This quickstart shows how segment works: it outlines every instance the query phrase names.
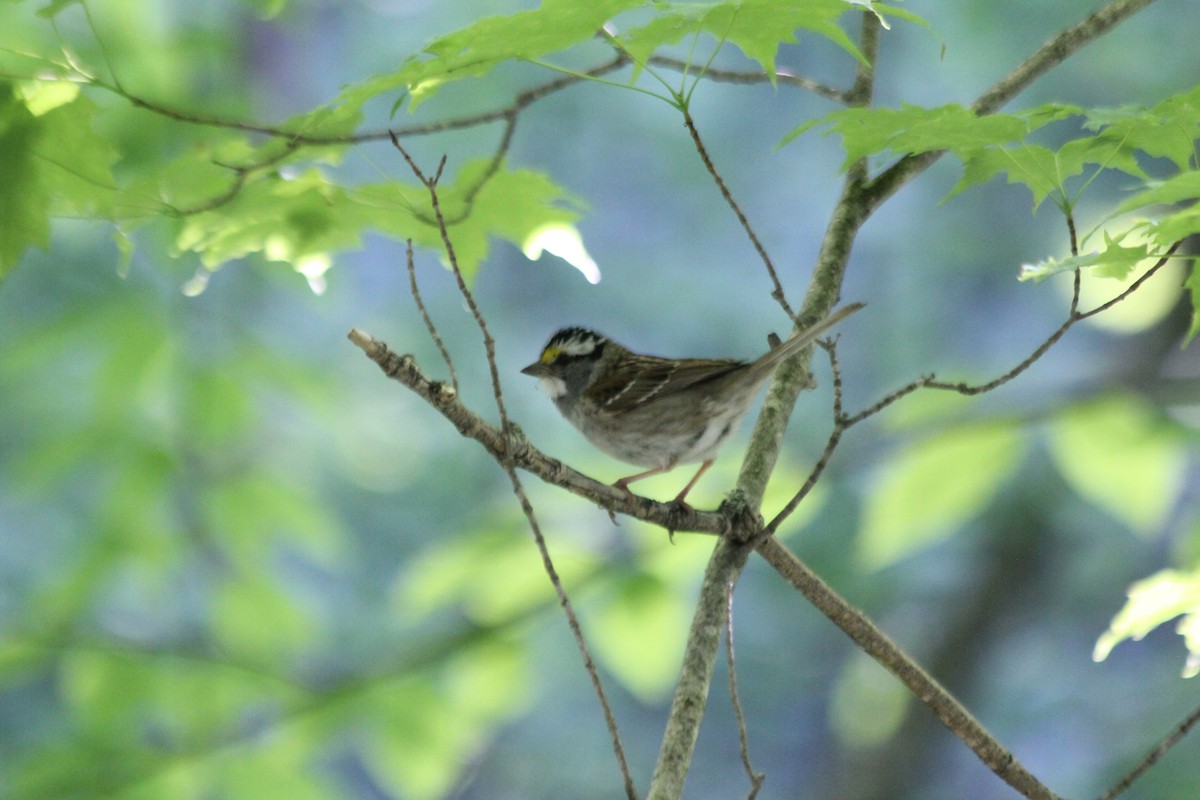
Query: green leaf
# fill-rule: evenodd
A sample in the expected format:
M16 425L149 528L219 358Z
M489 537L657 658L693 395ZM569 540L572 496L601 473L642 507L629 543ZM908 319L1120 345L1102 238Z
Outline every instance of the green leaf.
M1192 316L1190 325L1185 338L1185 343L1190 342L1200 331L1200 269L1194 261L1184 285L1190 296L1192 309Z
M481 159L463 165L453 183L439 184L438 195L459 266L467 280L471 280L490 249L490 237L500 237L522 250L536 231L550 225L573 223L579 218L581 203L542 173L530 170L511 171L502 167L488 178L491 160ZM393 183L361 187L352 194L353 198L371 209L372 219L382 231L400 239L411 238L420 245L433 248L445 254L441 236L434 223L426 188Z
M605 596L592 616L592 635L597 654L624 686L645 703L650 704L660 700L678 676L680 658L684 650L691 613L689 605L677 588L652 575L636 574L619 579L605 590Z
M287 596L279 585L260 574L244 574L221 586L215 598L212 620L214 638L229 652L263 663L278 663L298 651L309 642L314 632L311 619L293 598Z
M44 7L38 10L37 15L46 18L52 18L68 7L82 2L82 0L51 0Z
M226 200L184 218L176 239L178 250L198 252L204 265L213 270L229 261L255 253L289 264L302 274L324 270L332 260L332 254L357 247L365 233L377 231L444 252L443 240L435 222L426 187L396 182L342 188L317 167L287 178L276 172L254 174L230 194L222 176L201 158L189 158L179 169L197 185L225 186ZM578 202L540 172L494 168L491 159L481 159L464 164L453 180L438 185L438 197L461 270L469 280L489 253L491 237L497 236L521 248L534 230L551 223L571 223L579 218Z
M873 108L854 108L833 112L816 123L841 136L847 153L844 168L864 157L888 152L897 156L947 150L963 156L974 155L983 148L1020 141L1031 128L1028 120L1016 116L1003 114L980 115L956 103L933 108L905 104L899 109ZM815 124L806 123L785 137L780 144L786 143Z
M1005 176L1009 184L1022 185L1029 189L1033 197L1034 211L1050 194L1065 195L1065 179L1078 173L1068 174L1059 160L1057 153L1039 145L1026 144L1019 147L1007 148L986 148L972 154L963 154L964 166L963 176L947 196L952 197L969 187L981 184L1000 174Z
M908 690L869 655L855 651L841 670L831 696L829 714L831 728L843 742L854 748L866 748L877 747L890 739L900 727L912 698Z
M4 177L0 182L0 279L16 264L29 246L45 247L49 242L50 227L49 223L50 197L39 176L36 149L44 132L43 126L16 97L11 84L0 83L0 172Z
M1149 206L1182 203L1186 201L1190 205L1200 199L1200 171L1186 171L1164 181L1147 182L1147 189L1128 198L1115 209L1113 217Z
M861 558L871 568L881 568L940 540L984 509L1019 463L1024 447L1024 440L1019 429L1011 425L991 424L952 429L906 447L887 462L876 486L867 499L859 545Z
M457 538L453 543L433 546L411 561L393 589L397 612L408 618L418 620L444 607L461 606L472 619L484 624L501 624L530 609L553 601L554 592L539 558L527 535L515 530L488 530ZM579 550L559 547L554 554L556 570L566 584L593 572L596 567L596 558Z
M1200 86L1165 99L1150 108L1136 107L1089 110L1086 115L1088 128L1099 131L1099 136L1126 148L1143 152L1154 158L1166 158L1183 170L1195 165L1197 156L1195 141L1200 135Z
M1183 677L1193 677L1200 673L1200 571L1163 570L1130 586L1126 603L1113 619L1108 628L1097 640L1093 654L1094 661L1104 661L1116 645L1128 639L1139 640L1158 626L1176 617L1180 617L1176 630L1182 636L1189 654Z
M1087 268L1092 269L1095 276L1124 280L1139 262L1151 257L1150 245L1145 241L1125 246L1105 232L1104 234L1105 244L1103 248L1076 256L1059 259L1050 257L1036 264L1023 264L1018 275L1018 280L1039 282L1050 276L1061 272Z
M679 42L683 37L707 32L719 41L733 43L749 58L757 62L771 79L775 77L775 60L780 44L796 43L795 32L802 29L816 33L834 42L861 61L862 54L835 21L855 5L844 0L810 0L800 3L789 0L732 0L718 3L654 3L656 18L618 37L622 48L643 65L658 48Z
M1093 402L1072 407L1060 414L1050 430L1050 451L1060 472L1074 490L1140 534L1148 534L1158 530L1181 490L1187 449L1181 434L1156 411L1141 401L1127 395L1114 395Z
M421 800L445 797L470 755L478 752L491 728L520 711L527 703L530 668L524 647L489 636L484 642L454 655L436 675L411 676L385 682L362 697L354 714L355 727L367 727L371 734L363 749L367 765L393 795Z
M594 0L584 3L573 0L544 0L540 8L511 15L487 17L465 28L434 40L425 45L423 53L411 57L397 70L349 87L340 94L336 102L350 111L358 111L368 101L380 95L405 90L411 95L410 112L447 83L465 78L482 76L505 60L535 60L591 39L605 22L621 12L641 6L643 0Z
M51 214L90 215L111 215L117 194L111 169L118 157L114 148L92 130L97 108L90 100L79 95L76 86L56 81L31 81L19 85L0 82L0 201L0 277L16 264L30 246L45 247L49 241Z

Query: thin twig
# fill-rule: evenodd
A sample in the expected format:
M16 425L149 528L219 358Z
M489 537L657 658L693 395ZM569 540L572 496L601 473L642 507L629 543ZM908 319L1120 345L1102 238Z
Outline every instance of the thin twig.
M1112 800L1125 792L1130 786L1156 763L1173 747L1186 736L1195 725L1200 722L1200 707L1197 707L1177 725L1157 744L1145 755L1143 759L1111 788L1102 795L1100 800Z
M927 388L953 391L966 396L971 396L989 392L1017 377L1039 360L1077 321L1077 316L1070 316L1021 362L1005 373L986 383L974 385L964 382L950 383L929 379L921 379L920 383Z
M506 447L501 462L529 525L546 572L553 586L602 709L615 754L623 779L627 800L637 800L637 794L620 739L618 727L577 616L554 564L534 510L525 492L510 451ZM433 176L428 178L394 136L393 142L418 180L428 188L432 207L451 268L460 292L467 304L482 335L492 383L493 394L501 421L501 431L506 439L511 438L513 430L505 405L495 355L495 343L485 319L459 268L454 247L439 202L437 185L446 164L446 157L441 159Z
M747 726L737 687L736 663L733 640L733 592L734 586L731 582L727 587L726 626L725 632L727 668L730 696L738 730L739 740L739 751L743 768L751 785L747 800L755 800L765 778L764 774L755 771L750 761Z
M914 381L890 393L873 404L853 415L844 416L844 427L851 427L876 414L881 412L889 406L911 393L927 386L935 377L932 373L921 377Z
M796 314L788 302L783 287L771 258L720 173L716 168L699 134L689 110L685 106L682 110L685 126L704 165L716 184L720 192L740 223L765 266L773 286L771 297L776 300L791 320L796 321Z
M741 84L758 84L771 82L799 88L842 103L846 102L847 92L783 70L776 70L773 76L761 71L737 71L717 69L709 67L697 72L697 76L717 82ZM688 73L695 69L695 65L682 60L664 56L652 56L647 63L651 65Z
M931 379L918 381L928 388L953 391L968 396L981 394L992 390L1010 381L1028 369L1035 363L1077 323L1103 312L1126 299L1162 268L1184 242L1180 240L1173 244L1156 263L1120 293L1104 303L1086 312L1078 311L1078 290L1080 278L1077 269L1071 304L1071 310L1065 321L1022 361L1004 374L984 384L973 385L965 382L949 383Z
M1100 313L1110 308L1125 299L1140 287L1161 268L1166 264L1182 244L1184 240L1180 240L1173 244L1156 263L1134 281L1122 292L1108 301L1086 312L1079 312L1074 315L1075 320L1083 320Z
M839 363L836 354L836 346L837 336L821 344L829 357L833 379L833 406L834 426L819 457L806 480L785 506L765 528L766 533L774 534L782 522L791 515L814 488L838 445L847 426L842 410L842 394L843 386Z
M520 92L508 106L490 111L422 124L340 135L316 135L272 125L186 111L133 94L117 84L110 84L93 79L91 84L123 97L134 106L174 120L204 126L234 130L285 139L297 146L349 145L388 140L394 136L401 138L431 135L464 129L504 120L544 97L591 77L598 77L626 66L630 62L626 56L619 55L606 62L576 75L564 75Z
M423 321L440 354L448 369L451 383L456 395L459 391L459 387L456 373L451 357L441 337L432 321L422 300L416 278L414 264L414 256L412 240L408 239L406 243L406 257L407 269L410 281L410 290Z

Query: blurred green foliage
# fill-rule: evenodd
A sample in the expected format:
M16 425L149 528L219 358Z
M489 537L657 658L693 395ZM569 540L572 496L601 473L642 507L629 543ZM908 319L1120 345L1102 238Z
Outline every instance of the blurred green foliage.
M420 278L474 408L492 414L479 340L445 271L424 263L427 250L446 260L428 196L381 133L392 124L427 172L449 155L439 195L459 260L497 330L508 398L534 443L603 478L620 474L569 434L545 401L508 377L559 322L595 322L676 353L753 354L772 322L766 284L668 106L607 86L582 86L523 108L510 150L496 151L506 133L443 130L441 120L497 116L521 90L604 63L616 43L636 63L605 78L677 100L689 82L649 64L652 53L672 55L720 68L785 68L843 84L857 57L853 3L719 3L445 3L421 16L411 7L262 1L190 5L134 0L34 3L0 5L0 552L0 795L10 798L612 797L619 785L598 710L524 523L497 467L343 344L349 325L369 324L436 375L439 363L410 307L399 239L417 242ZM1158 393L1191 311L1135 351L1097 335L982 402L908 399L842 445L823 484L781 531L808 561L903 641L1064 794L1092 795L1174 722L1193 687L1178 685L1179 645L1151 633L1176 617L1195 674L1199 527L1194 506L1195 415ZM879 108L845 111L787 89L697 83L693 112L731 186L777 250L793 298L820 230L845 156L882 166L905 154L949 150L963 170L932 177L862 249L846 288L876 315L841 341L848 396L867 403L936 362L974 375L1022 358L1063 314L1048 292L1007 295L1023 259L1030 278L1082 267L1113 278L1197 230L1199 93L1187 55L1144 69L1147 49L1191 30L1165 2L1144 28L1086 63L1130 63L1122 79L1071 77L1025 108L986 118L926 92L960 77L975 89L1052 31L997 20L1046 8L964 4L921 25L896 24L884 34L886 86L912 92ZM1007 797L957 745L936 736L897 685L776 580L751 570L736 595L740 674L755 756L776 796L949 797ZM638 779L648 774L709 541L609 520L573 498L531 486L553 556L610 688ZM765 502L768 519L804 480L827 429L828 388L809 398ZM519 252L544 225L577 226L609 278L595 289L567 270L527 262ZM715 699L693 778L702 797L743 794L727 710ZM1194 749L1157 767L1140 797L1191 798L1198 782ZM714 506L737 472L732 447L692 496ZM1086 252L1072 257L1062 246L1061 210L1079 214ZM1144 213L1127 231L1099 234L1115 214ZM673 474L646 484L649 496L670 497L679 486ZM844 151L801 132L816 126L838 133ZM875 6L888 22L922 22L911 11ZM1061 3L1067 25L1092 7ZM593 34L615 17L607 45Z

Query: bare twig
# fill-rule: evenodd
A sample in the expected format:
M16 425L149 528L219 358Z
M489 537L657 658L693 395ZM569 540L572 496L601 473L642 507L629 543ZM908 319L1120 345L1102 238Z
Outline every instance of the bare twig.
M1076 269L1071 308L1065 321L1017 365L998 377L981 384L956 383L938 381L933 374L923 376L892 392L870 406L852 415L845 415L842 409L842 381L834 341L825 345L830 360L833 377L834 401L834 426L823 450L805 482L786 505L764 529L769 533L775 533L783 521L790 516L814 487L846 430L879 413L900 399L920 389L926 388L950 391L969 396L987 393L1012 380L1032 366L1077 323L1109 308L1125 299L1166 263L1183 242L1177 242L1145 274L1114 298L1087 312L1078 312L1080 275Z
M726 620L725 637L728 680L731 702L737 724L739 739L739 752L743 768L752 788L748 795L748 800L755 800L765 778L764 774L755 771L750 760L747 726L737 687L736 663L733 640L734 633L733 624L733 594L734 584L727 585Z
M1075 271L1071 309L1065 321L1022 361L1004 374L986 383L974 385L965 382L949 383L935 380L930 376L920 379L910 388L928 388L953 391L968 396L986 393L1012 380L1032 366L1077 323L1103 312L1126 299L1164 266L1182 244L1182 240L1173 244L1153 266L1120 293L1104 303L1086 312L1078 311L1080 277L1079 270Z
M369 131L354 134L316 135L272 125L186 111L133 94L118 84L110 84L94 79L91 84L123 97L134 106L174 120L198 125L234 130L285 139L297 146L348 145L390 140L393 136L403 138L432 135L474 127L507 119L540 99L591 77L598 77L626 66L629 62L627 56L619 55L578 75L564 75L520 92L508 106L490 111L423 124Z
M769 534L774 534L782 522L792 513L814 488L838 445L845 430L850 425L846 423L842 409L842 378L836 354L836 337L821 343L829 356L833 379L833 404L834 426L821 453L806 480L785 506L764 529Z
M694 64L678 59L662 56L653 56L647 61L650 65L663 67L681 72L694 73L699 77L718 82L741 84L758 84L772 82L806 90L835 101L846 103L847 92L783 70L777 70L773 76L761 71L737 71L717 69L709 67L697 72Z
M602 710L623 779L627 800L637 800L637 794L620 739L618 727L578 619L554 564L535 513L521 483L511 454L507 448L502 454L501 462L529 525L546 572L554 588ZM437 185L446 164L446 157L441 159L433 176L428 178L394 136L392 140L417 179L428 188L431 204L453 273L460 292L469 307L483 338L492 384L493 394L501 421L501 430L506 439L510 438L513 430L505 405L495 355L495 343L485 319L459 268L454 247L439 203Z
M684 105L683 110L684 122L696 149L705 167L715 182L720 192L740 223L765 266L773 286L771 296L783 309L790 319L796 322L796 314L788 302L781 282L773 262L742 209L735 199L720 173L716 168L700 136L688 109Z
M1157 744L1144 756L1142 760L1113 786L1101 796L1100 800L1113 800L1130 788L1131 785L1155 764L1173 747L1186 736L1195 725L1200 722L1200 707L1197 707L1178 724Z
M441 337L432 321L422 300L418 286L415 273L412 240L408 239L406 243L406 259L407 269L410 281L410 290L423 321L440 354L448 369L452 388L457 395L459 388L456 372L450 355Z
M982 394L993 390L1017 377L1039 360L1078 320L1072 315L1054 331L1023 360L1007 372L985 383L972 385L965 382L948 383L934 379L930 376L920 379L917 383L926 388L952 391L967 396Z

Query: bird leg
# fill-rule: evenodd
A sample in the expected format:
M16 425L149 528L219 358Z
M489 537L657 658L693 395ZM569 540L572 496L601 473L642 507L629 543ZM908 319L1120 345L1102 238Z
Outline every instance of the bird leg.
M651 476L669 471L674 468L675 464L673 462L663 467L655 468L620 479L613 483L614 488L618 488L632 495L632 491L628 488L628 484Z
M685 508L690 509L691 507L685 502L684 498L701 477L709 468L714 462L713 458L703 462L699 469L678 495L674 498L674 502L679 504Z

